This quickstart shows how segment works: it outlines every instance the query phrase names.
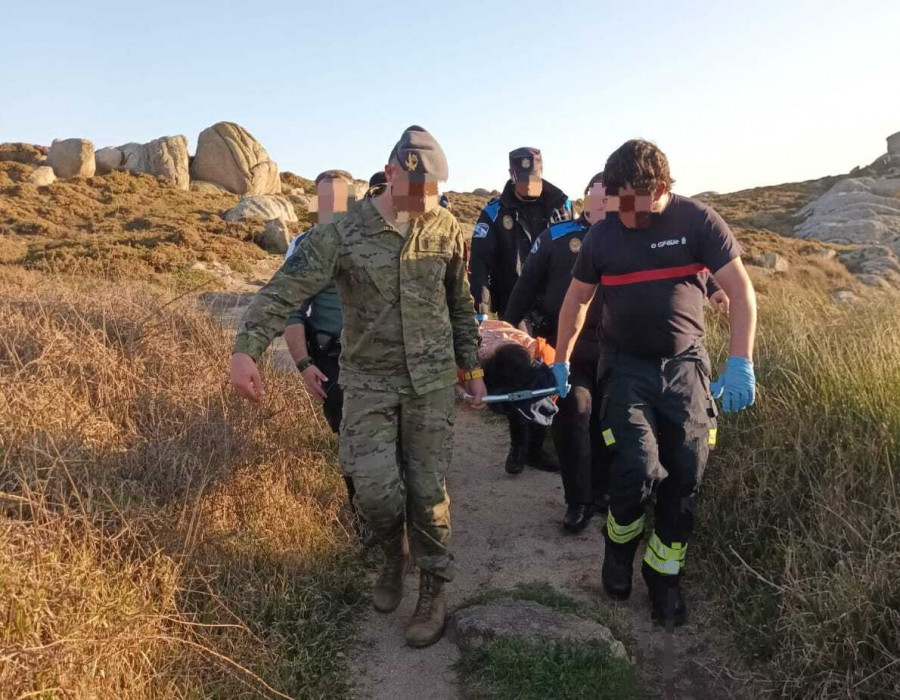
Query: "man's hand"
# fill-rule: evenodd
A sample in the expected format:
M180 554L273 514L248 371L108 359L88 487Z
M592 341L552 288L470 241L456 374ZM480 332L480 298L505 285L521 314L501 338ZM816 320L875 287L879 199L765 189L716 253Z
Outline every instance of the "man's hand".
M728 358L725 372L715 381L710 384L710 391L715 399L721 398L723 410L728 413L741 411L755 402L755 375L753 363L748 358L732 356Z
M709 297L710 303L712 307L716 312L721 313L728 317L730 309L730 299L724 291L720 289Z
M465 387L467 394L472 397L467 399L471 408L478 409L484 408L483 398L487 395L487 390L483 378L476 378L470 380L465 383Z
M232 354L230 370L230 381L239 397L258 404L265 393L257 366L253 359L247 354L239 352Z
M301 373L307 391L321 400L324 401L326 397L326 393L323 385L329 378L314 365L311 365Z

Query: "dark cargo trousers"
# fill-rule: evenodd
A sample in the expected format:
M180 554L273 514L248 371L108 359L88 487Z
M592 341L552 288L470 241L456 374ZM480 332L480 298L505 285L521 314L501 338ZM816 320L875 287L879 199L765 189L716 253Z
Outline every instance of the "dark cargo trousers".
M560 399L557 404L559 411L552 424L552 434L555 448L560 461L565 500L568 505L578 505L601 504L607 489L609 462L609 454L602 440L599 416L600 401L595 399L597 359L595 352L589 357L573 358L569 380L572 388L565 399Z
M339 363L341 348L340 339L332 335L317 332L308 324L306 325L307 349L316 366L328 378L323 386L326 396L323 403L323 412L325 419L333 433L339 434L343 408L343 392L339 383L340 370ZM356 509L353 501L355 494L355 490L351 477L344 476L351 508L355 513Z
M406 524L411 551L419 568L448 581L454 577L453 558L448 549L451 535L450 501L445 484L445 477L453 456L454 397L453 388L449 387L418 396L344 386L344 411L339 448L340 463L345 475L352 479L356 489L355 503L366 522L381 542L387 541L399 536Z
M598 376L602 384L601 424L602 437L612 456L610 475L610 509L607 522L608 546L635 547L644 529L643 500L656 488L655 531L648 542L644 563L662 575L678 575L683 567L687 543L693 530L695 497L710 450L716 439L716 407L709 390L710 364L708 354L699 342L673 358L646 359L604 347L598 367Z

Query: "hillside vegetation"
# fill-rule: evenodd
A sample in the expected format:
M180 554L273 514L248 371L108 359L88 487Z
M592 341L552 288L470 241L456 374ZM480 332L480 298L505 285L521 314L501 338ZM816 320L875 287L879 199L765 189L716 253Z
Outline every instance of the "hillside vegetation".
M151 177L120 172L36 188L25 180L31 166L0 162L0 606L0 696L174 698L263 696L340 697L347 692L345 649L364 596L361 563L341 510L342 489L335 463L335 443L297 381L266 368L267 404L262 410L239 404L224 381L231 335L174 290L218 283L194 269L197 262L222 265L251 278L261 262L278 263L251 242L260 222L225 223L220 216L238 200L236 196L176 191ZM738 416L722 417L719 446L709 465L688 572L692 589L714 597L723 626L775 696L812 698L891 697L900 685L900 500L894 470L900 462L900 299L867 290L819 243L788 238L795 212L834 183L829 178L705 197L733 226L750 261L774 251L791 265L786 273L751 267L760 298L757 406ZM468 229L487 198L451 192L454 211ZM710 347L718 362L725 360L725 325L712 319ZM836 304L831 295L838 289L854 291L857 303ZM290 186L309 187L309 181L284 173Z
M0 289L0 697L146 698L339 697L348 691L344 651L363 598L363 582L347 522L342 520L343 486L333 463L334 440L295 378L265 369L268 393L265 409L248 408L235 398L225 381L230 335L188 301L166 304L158 290L145 285L52 280L49 276L7 271Z

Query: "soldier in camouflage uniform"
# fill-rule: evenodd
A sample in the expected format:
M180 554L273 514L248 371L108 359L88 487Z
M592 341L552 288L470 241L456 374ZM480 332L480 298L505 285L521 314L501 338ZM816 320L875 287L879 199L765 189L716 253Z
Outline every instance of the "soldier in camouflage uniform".
M452 458L454 410L453 388L457 366L466 372L466 388L477 407L486 392L477 363L478 329L466 274L465 237L456 219L438 204L438 182L447 178L447 165L442 149L427 131L413 125L402 134L385 169L389 185L384 193L361 203L338 222L313 228L300 242L292 256L251 302L235 342L231 371L232 382L241 396L258 402L263 387L255 363L301 300L318 293L334 279L344 306L343 349L340 362L345 396L340 448L342 470L355 481L357 506L378 538L386 556L374 592L374 606L380 612L393 612L401 601L406 558L404 551L405 530L421 573L418 605L406 632L407 643L415 648L430 645L442 636L446 615L445 583L453 578L453 558L449 551L450 521L445 475Z

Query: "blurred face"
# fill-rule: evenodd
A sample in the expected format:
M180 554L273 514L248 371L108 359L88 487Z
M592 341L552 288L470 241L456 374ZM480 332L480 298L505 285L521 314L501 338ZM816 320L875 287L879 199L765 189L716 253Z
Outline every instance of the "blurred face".
M667 186L661 183L655 191L643 188L635 188L628 184L613 195L607 193L604 215L609 212L617 212L624 226L633 229L641 229L650 228L652 221L651 213L660 213L666 205L668 198Z
M316 224L325 224L330 223L348 211L352 196L355 192L351 184L342 178L323 178L316 186L316 196L310 204L309 218Z
M543 186L542 173L541 171L532 170L526 173L512 169L509 169L510 176L514 184L516 194L520 197L528 197L532 198L541 196Z
M388 179L394 208L400 220L421 216L439 207L439 184L437 179L431 175L407 171L397 166L390 164L384 169Z
M588 222L592 223L603 220L606 214L607 198L605 186L601 182L592 184L584 198L583 209L584 214Z

